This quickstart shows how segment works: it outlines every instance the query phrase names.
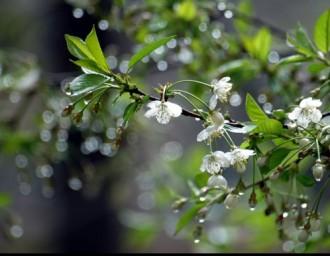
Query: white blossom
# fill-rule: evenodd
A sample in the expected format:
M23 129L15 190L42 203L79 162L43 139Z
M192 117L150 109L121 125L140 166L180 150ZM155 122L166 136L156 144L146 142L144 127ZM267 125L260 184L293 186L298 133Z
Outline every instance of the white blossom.
M212 121L211 125L208 126L197 135L197 141L200 142L205 140L213 136L221 135L224 125L225 121L223 115L219 112L213 112L213 113L211 116Z
M239 173L243 173L245 171L247 162L249 157L255 154L255 153L253 150L236 148L232 151L227 153L229 156L231 163L231 165L233 165Z
M229 167L230 165L230 159L229 159L227 154L221 151L216 151L209 154L208 154L205 156L204 156L200 170L203 172L207 171L209 173L213 175L216 174L220 173L221 169L224 168Z
M174 103L168 102L169 101L164 102L156 100L149 103L148 102L147 107L151 108L145 113L146 118L156 117L156 120L161 124L166 124L170 121L171 117L176 117L180 116L182 112L182 107Z
M322 115L321 111L317 108L323 105L321 101L317 99L313 99L312 97L307 97L309 98L304 99L300 102L299 106L294 108L292 112L288 114L288 118L291 120L296 121L297 125L307 128L310 122L317 123L321 121Z
M222 102L226 102L228 101L228 97L232 88L232 83L229 83L230 79L230 77L223 77L222 79L212 82L211 85L213 88L213 93L214 93L210 99L209 104L209 106L211 110L215 109L218 100L220 100Z

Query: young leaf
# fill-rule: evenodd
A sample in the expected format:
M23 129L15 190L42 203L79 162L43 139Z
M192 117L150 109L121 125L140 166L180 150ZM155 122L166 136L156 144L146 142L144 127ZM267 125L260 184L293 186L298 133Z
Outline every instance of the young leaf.
M292 33L288 34L288 38L287 39L288 43L295 47L298 52L305 55L309 57L311 56L315 56L316 55L316 51L315 47L311 41L305 29L299 25L297 29Z
M94 61L86 59L87 60L79 60L73 61L73 63L81 67L84 72L85 73L89 74L90 73L104 73L104 71L100 69Z
M237 7L237 10L240 15L245 15L243 16L248 17L252 15L252 7L251 0L241 0ZM246 34L248 32L250 25L250 21L247 17L247 19L242 19L236 18L238 19L234 19L234 24L235 28L238 32L242 34Z
M66 34L65 36L66 44L67 42L67 47L69 51L71 54L79 59L83 60L88 59L94 60L94 58L92 54L90 52L87 46L84 41L77 37Z
M267 115L264 112L253 98L249 93L246 95L246 99L245 106L247 114L250 120L253 122L264 121L262 120L268 119Z
M312 58L304 56L305 55L296 54L298 55L292 55L281 59L278 63L278 65L290 64L293 63L299 63L311 60Z
M194 206L185 212L179 219L176 225L175 235L179 233L185 226L189 224L189 223L196 215L199 210L204 206L203 204L199 204Z
M194 179L195 184L200 188L201 188L207 185L207 182L209 178L209 175L207 173L203 172L204 173L200 173L195 176Z
M256 131L266 134L280 134L283 130L283 128L282 123L275 119L268 119L270 118L259 121L256 122L257 127Z
M197 11L197 9L194 2L191 0L186 0L180 3L179 3L176 9L177 16L187 21L191 21L192 20L196 17Z
M330 48L330 9L329 9L323 13L318 19L315 24L314 31L314 41L317 47L322 51L326 53L329 52Z
M131 103L125 108L125 110L123 116L124 120L127 122L133 115L137 110L139 105L139 102L135 101Z
M110 79L106 76L98 74L83 74L73 80L70 84L70 89L72 92L72 96L77 96L85 93L90 92L96 89L109 80Z
M256 36L255 36L253 44L254 44L254 54L256 58L264 62L266 62L267 61L269 52L271 48L272 41L272 37L268 29L264 28L263 28L261 29L260 29Z
M86 44L89 50L93 56L98 66L104 71L108 73L109 69L105 58L102 51L101 47L99 43L95 29L94 25L91 31L88 35L85 41L86 41Z
M287 156L290 151L290 149L284 148L280 148L276 150L275 150L267 160L266 164L265 166L261 168L262 173L265 174L269 172L281 164Z
M11 196L7 193L1 192L0 195L0 208L2 207L6 207L10 205L12 201L12 200Z
M128 69L129 70L137 63L146 56L161 46L165 44L169 41L175 37L176 36L171 36L153 42L149 44L148 44L135 54L132 56L129 62Z

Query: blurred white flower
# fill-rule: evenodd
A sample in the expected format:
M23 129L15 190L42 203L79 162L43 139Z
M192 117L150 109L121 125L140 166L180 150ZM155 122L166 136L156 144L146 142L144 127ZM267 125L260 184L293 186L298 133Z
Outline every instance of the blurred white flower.
M214 93L210 99L209 104L210 109L213 110L214 110L217 104L218 99L219 100L222 102L226 102L228 101L228 97L232 88L232 83L229 83L230 79L230 77L223 77L222 79L218 80L212 82L211 85L213 88L213 93Z
M297 124L298 125L307 128L310 122L317 123L321 121L322 115L321 111L317 108L323 104L320 100L316 99L312 99L312 97L307 97L309 98L304 99L300 102L299 106L295 108L292 112L288 114L288 118L291 120L295 120Z
M147 107L151 108L145 113L146 118L156 117L156 120L161 124L166 124L170 121L171 117L176 117L180 116L182 112L182 107L174 103L168 102L169 101L164 102L156 100L149 103L148 102Z
M230 159L229 159L227 154L221 151L216 151L209 154L208 154L205 156L204 156L202 164L200 168L201 171L204 172L206 171L211 174L218 174L221 170L221 168L225 168L230 166Z
M247 162L249 157L255 154L255 153L253 150L236 148L232 151L227 153L226 154L230 155L229 160L230 158L231 163L236 169L239 173L243 173L245 171Z
M210 125L199 133L197 136L197 141L200 142L205 140L213 136L221 136L225 121L223 115L219 112L213 112L212 116L211 114L212 124Z

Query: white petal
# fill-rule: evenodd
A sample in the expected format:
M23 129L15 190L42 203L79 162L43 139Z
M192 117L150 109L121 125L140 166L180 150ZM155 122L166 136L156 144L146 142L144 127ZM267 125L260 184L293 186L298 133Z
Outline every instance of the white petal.
M226 168L230 166L230 160L226 154L224 152L220 151L216 151L213 153L217 159L220 163L223 168Z
M211 117L213 122L215 126L219 127L223 127L224 126L224 122L225 120L223 116L220 112L213 112L213 113Z
M161 105L161 101L157 100L153 101L152 101L147 104L147 107L151 108L154 109L152 108L157 108Z
M288 118L291 120L296 120L301 113L301 108L297 107L293 110L293 111L288 114Z
M213 110L216 108L218 98L216 94L214 94L210 99L209 103L209 107L212 111Z
M197 136L197 141L199 142L203 141L207 139L216 131L216 127L214 125L210 125L212 126L209 126L205 129L200 132Z
M297 123L298 125L303 127L306 128L307 128L310 122L310 120L304 115L299 115L297 119Z
M182 107L177 104L170 102L166 101L168 102L163 103L167 106L167 109L170 115L174 117L176 117L180 116L182 112Z
M144 117L150 118L156 115L158 110L156 108L152 108L147 111L146 112L144 115L146 116Z
M322 117L322 114L320 110L316 109L315 109L310 117L311 117L311 121L315 123L321 122L320 121Z
M232 79L230 77L226 76L227 77L223 77L220 81L224 82L228 82Z

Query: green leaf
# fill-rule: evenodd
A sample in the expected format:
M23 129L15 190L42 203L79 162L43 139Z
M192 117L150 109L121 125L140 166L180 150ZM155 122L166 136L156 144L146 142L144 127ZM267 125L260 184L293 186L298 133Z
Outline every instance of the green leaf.
M65 36L66 44L67 42L67 47L69 51L71 54L79 59L94 59L93 55L92 55L84 41L77 37L66 34Z
M197 9L195 3L191 0L186 0L180 3L179 3L176 9L176 12L177 16L187 21L191 21L196 17L197 13Z
M297 181L303 185L303 186L307 187L311 187L315 184L315 180L311 177L310 177L306 175L300 174L296 176Z
M253 122L264 121L262 120L268 119L267 115L264 112L253 98L249 93L246 95L246 99L245 106L247 114L250 120Z
M72 93L72 96L77 96L85 93L90 92L96 89L109 80L110 79L106 76L98 74L83 74L73 80L70 84L70 89Z
M305 62L310 60L313 58L308 57L298 54L296 55L294 55L283 58L278 62L278 65L282 65L286 64L297 63Z
M12 200L11 196L8 193L0 192L0 206L1 208L9 206L11 204Z
M209 175L207 173L203 172L204 173L200 173L195 176L194 180L196 185L200 188L201 188L207 185L207 182L209 178Z
M176 225L175 235L177 235L183 228L189 224L191 220L195 217L198 212L204 205L205 204L198 204L200 205L196 205L186 211L179 219Z
M109 72L109 70L105 57L104 58L103 52L99 43L95 29L94 25L91 31L88 35L85 41L86 41L86 44L89 50L93 56L97 64L103 71L108 72Z
M256 122L257 127L255 131L260 132L266 134L281 134L279 133L283 132L283 127L281 122L275 119L268 119L270 118L259 121Z
M317 47L322 51L326 53L329 52L330 48L330 9L329 9L323 13L322 14L318 19L315 24L314 29L314 41Z
M263 28L258 31L258 33L253 37L243 36L241 37L243 45L251 57L258 59L264 62L268 61L268 55L271 48L272 40L271 34L267 28Z
M309 57L315 56L317 53L315 47L311 41L305 29L299 25L297 29L291 33L288 34L287 39L288 43L295 47L298 52L305 55Z
M262 173L265 174L266 174L281 164L288 155L291 150L286 148L280 148L271 153L270 157L268 158L265 166L261 168Z
M135 101L131 103L125 108L125 110L123 116L124 120L127 122L133 115L137 110L139 105L140 104L136 101Z
M261 60L262 61L266 62L267 61L269 52L271 48L272 42L272 38L270 33L268 29L264 28L261 28L255 37L254 40L254 49L255 53L254 53L256 58Z
M87 59L85 60L79 60L73 61L73 63L81 67L84 73L88 73L86 74L93 73L104 73L104 71L98 67L96 63L92 60L87 60Z
M165 44L169 41L175 37L176 36L171 36L153 42L149 44L148 44L135 54L132 56L129 62L128 68L129 70L137 63L146 56L161 46Z

